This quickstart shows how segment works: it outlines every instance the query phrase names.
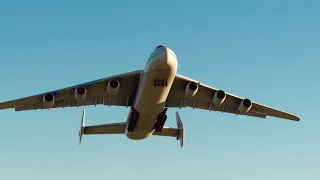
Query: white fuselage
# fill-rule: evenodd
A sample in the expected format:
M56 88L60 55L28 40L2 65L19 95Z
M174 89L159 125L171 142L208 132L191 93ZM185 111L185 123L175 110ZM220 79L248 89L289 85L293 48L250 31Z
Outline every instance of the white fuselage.
M130 110L127 122L126 132L125 133L128 138L137 140L146 138L152 135L154 131L153 128L158 116L163 110L165 108L166 100L174 80L175 76L177 72L178 64L177 58L174 52L170 49L166 47L162 46L163 47L156 48L149 58L143 73L140 78L139 84L135 98L132 107L140 114L136 122L135 127L133 132L128 131L128 128L130 120L130 114L132 110ZM165 80L168 84L165 86L155 86L153 81L158 80Z

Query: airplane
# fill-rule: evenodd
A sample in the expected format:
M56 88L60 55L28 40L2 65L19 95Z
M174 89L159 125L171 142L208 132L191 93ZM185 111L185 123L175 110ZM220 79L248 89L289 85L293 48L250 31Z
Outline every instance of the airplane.
M144 69L120 74L73 86L40 94L22 98L0 103L0 109L8 109L13 108L18 111L58 108L100 105L130 107L127 118L123 122L108 124L88 126L84 126L85 118L85 109L83 109L81 124L79 132L79 144L81 144L83 135L114 134L124 134L128 138L134 140L140 140L145 139L151 136L162 136L173 137L180 141L181 148L183 147L184 137L184 127L178 112L176 111L176 118L177 128L164 126L167 119L166 113L168 108L184 108L189 107L211 111L217 111L239 115L243 115L260 118L265 118L269 116L296 121L301 120L298 116L285 112L254 102L248 98L244 98L228 93L223 90L211 87L196 80L177 74L178 66L178 62L177 57L173 50L164 45L159 45L154 50L149 57Z

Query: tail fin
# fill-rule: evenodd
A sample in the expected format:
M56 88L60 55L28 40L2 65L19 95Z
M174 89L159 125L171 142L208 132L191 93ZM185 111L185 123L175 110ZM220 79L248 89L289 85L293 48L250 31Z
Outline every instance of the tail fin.
M179 135L177 136L177 140L180 140L180 145L182 149L184 142L184 127L178 112L176 112L176 119L178 131Z
M84 128L85 118L85 109L83 109L82 119L80 128L79 133L79 144L80 146L82 139L82 135L84 134L84 130L85 126Z

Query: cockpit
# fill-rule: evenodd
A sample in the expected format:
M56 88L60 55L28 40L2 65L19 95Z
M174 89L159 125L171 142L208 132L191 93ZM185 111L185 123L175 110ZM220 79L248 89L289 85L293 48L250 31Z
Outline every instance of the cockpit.
M163 45L159 45L155 48L157 49L162 47L166 47Z
M149 59L150 60L154 57L160 54L165 52L166 51L165 47L167 46L163 45L158 45L154 50L150 56Z

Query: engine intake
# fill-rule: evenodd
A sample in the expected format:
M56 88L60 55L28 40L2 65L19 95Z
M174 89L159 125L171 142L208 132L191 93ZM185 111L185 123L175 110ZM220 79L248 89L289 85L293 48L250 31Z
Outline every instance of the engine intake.
M43 104L46 108L50 108L53 107L53 106L55 102L55 96L51 93L47 93L49 94L45 94L43 97Z
M219 91L216 91L214 95L213 102L215 106L219 106L225 101L226 97L226 93L222 90L217 90Z
M241 114L245 114L251 109L252 105L252 101L249 99L246 98L244 99L240 102L240 104L238 108L239 113Z
M116 95L119 89L120 85L119 81L116 79L111 79L108 83L107 88L108 94L112 96Z
M194 96L197 92L199 87L198 83L194 82L189 82L186 87L185 92L186 97L190 97Z
M75 97L76 100L78 101L83 100L85 99L87 94L87 89L83 86L78 87L76 88L74 93Z

